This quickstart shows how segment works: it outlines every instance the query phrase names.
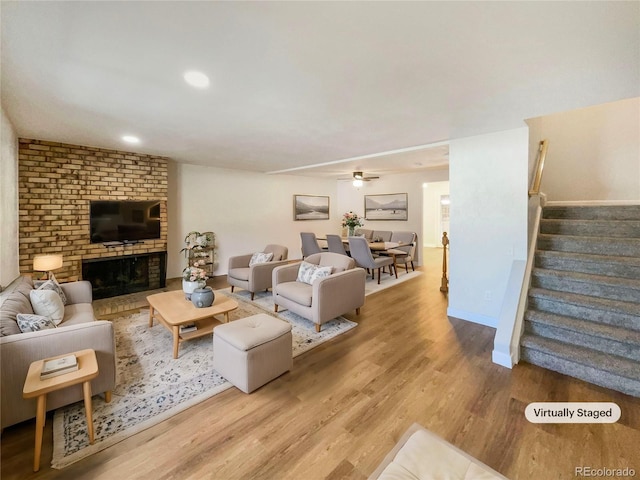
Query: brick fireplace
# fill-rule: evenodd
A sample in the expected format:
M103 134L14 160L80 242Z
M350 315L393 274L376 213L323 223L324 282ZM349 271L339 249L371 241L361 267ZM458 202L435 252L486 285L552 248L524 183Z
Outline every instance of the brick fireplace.
M57 278L63 281L71 281L83 278L83 265L107 258L136 257L153 257L162 258L163 266L159 266L159 260L152 260L147 272L152 285L164 283L158 276L165 275L167 232L168 159L164 157L29 139L19 139L19 261L21 273L33 273L33 257L40 253L61 253L64 258L63 267L55 272ZM90 241L89 216L89 205L91 200L160 200L160 239L146 240L140 243L115 246L108 246Z

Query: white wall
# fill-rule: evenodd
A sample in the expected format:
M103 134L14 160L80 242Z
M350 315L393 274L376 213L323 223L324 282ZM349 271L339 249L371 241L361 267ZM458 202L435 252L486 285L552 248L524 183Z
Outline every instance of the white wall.
M0 243L0 286L5 287L15 278L19 275L18 213L18 142L15 129L3 109L1 109L0 136L0 221L1 228Z
M450 194L450 186L448 181L446 182L432 182L423 184L423 238L422 245L425 247L438 247L442 246L442 237L440 221L441 219L441 196ZM444 231L450 232L448 229Z
M640 200L640 97L624 100L581 109L536 118L528 121L535 142L545 138L549 140L548 151L541 188L549 201Z
M301 258L299 233L305 231L313 232L320 236L327 233L340 232L340 213L336 200L336 181L300 176L272 175L236 170L181 164L173 164L170 169L169 192L169 225L167 278L179 277L186 264L179 252L183 245L184 236L190 231L214 231L217 236L217 267L214 275L227 274L228 259L231 256L261 251L269 242L288 246L290 259ZM293 221L293 194L325 195L330 197L330 220Z
M337 187L338 214L340 218L345 212L352 211L364 217L364 195L403 193L408 193L408 221L392 221L364 220L364 228L376 230L403 231L412 231L417 233L420 245L423 228L423 183L448 180L449 174L447 168L435 170L421 171L408 174L382 175L380 179L367 182L360 188L355 188L350 181L339 181ZM417 265L422 265L421 250L416 249Z
M448 315L459 318L495 327L499 317L513 260L526 260L527 248L527 180L529 139L527 127L450 141L450 195L451 199L450 252L450 285Z

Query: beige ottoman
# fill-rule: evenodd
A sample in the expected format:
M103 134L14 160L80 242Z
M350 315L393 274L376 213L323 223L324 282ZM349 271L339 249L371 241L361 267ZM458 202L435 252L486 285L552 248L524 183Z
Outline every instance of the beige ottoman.
M258 314L215 327L213 332L214 368L219 374L245 393L249 393L269 382L292 368L292 343L291 324L266 314Z

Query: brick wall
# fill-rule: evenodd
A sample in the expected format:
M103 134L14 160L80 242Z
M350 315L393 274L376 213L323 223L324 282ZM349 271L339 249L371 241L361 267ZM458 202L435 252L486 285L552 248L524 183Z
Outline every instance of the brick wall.
M62 253L64 260L63 267L55 272L57 279L71 281L81 278L83 259L163 251L167 251L167 205L168 183L167 158L119 151L19 138L19 261L21 273L33 273L33 257L40 253ZM161 200L161 238L157 240L146 240L140 244L107 248L101 244L91 244L89 233L89 200Z

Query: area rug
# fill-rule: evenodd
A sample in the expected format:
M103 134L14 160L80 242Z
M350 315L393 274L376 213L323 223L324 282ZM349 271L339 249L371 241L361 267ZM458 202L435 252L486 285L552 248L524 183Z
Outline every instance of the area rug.
M395 275L391 275L387 272L382 274L380 284L377 283L377 271L375 280L372 279L370 273L367 277L365 285L365 296L367 296L397 285L406 281L414 279L422 275L422 271L413 271L405 272L403 268L399 266L398 273L398 277L396 280Z
M172 359L172 336L166 328L154 322L153 328L148 327L148 310L143 310L138 313L113 320L116 338L117 364L117 384L110 403L106 403L101 396L93 396L94 444L89 445L83 401L55 410L53 431L54 442L52 468L62 468L110 446L132 435L159 423L184 410L233 386L217 374L212 366L213 356L212 338L207 336L181 343L178 359ZM292 324L293 346L293 358L353 328L358 324L340 317L324 325L320 333L315 332L314 323L285 310L276 316ZM238 300L239 308L229 314L232 320L260 313L273 315L273 304L250 302L241 295L232 294Z

